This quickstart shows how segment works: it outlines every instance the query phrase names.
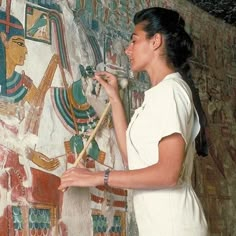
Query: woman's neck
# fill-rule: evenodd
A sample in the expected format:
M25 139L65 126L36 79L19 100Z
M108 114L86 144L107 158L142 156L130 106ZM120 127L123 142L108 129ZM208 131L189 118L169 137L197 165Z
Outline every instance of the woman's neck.
M146 69L147 74L148 73L150 80L152 86L154 86L161 82L166 76L175 72L176 72L175 68L167 63L165 59L166 58L161 57L159 54L157 55L154 54L154 56L152 60L149 63Z
M166 76L175 72L175 70L171 68L167 67L165 68L154 69L153 71L149 72L148 72L150 79L151 85L154 86L161 82Z

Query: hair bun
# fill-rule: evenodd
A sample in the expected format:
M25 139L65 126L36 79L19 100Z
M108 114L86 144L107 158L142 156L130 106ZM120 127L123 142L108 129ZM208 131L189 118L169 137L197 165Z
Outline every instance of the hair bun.
M177 23L177 26L183 28L185 27L185 22L183 18L179 15Z

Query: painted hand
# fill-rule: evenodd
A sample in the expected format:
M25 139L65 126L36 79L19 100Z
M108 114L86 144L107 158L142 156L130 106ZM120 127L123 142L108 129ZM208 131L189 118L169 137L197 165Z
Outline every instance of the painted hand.
M29 149L28 153L28 157L33 163L42 168L46 170L50 171L54 170L60 166L60 163L58 159L56 158L49 158L45 155L42 153L35 151L31 149Z
M100 150L98 145L96 141L93 139L88 147L87 152L87 153L92 159L97 160L99 156Z
M70 149L74 154L76 153L80 153L83 149L84 148L83 141L82 137L79 135L75 135L71 137L70 142Z

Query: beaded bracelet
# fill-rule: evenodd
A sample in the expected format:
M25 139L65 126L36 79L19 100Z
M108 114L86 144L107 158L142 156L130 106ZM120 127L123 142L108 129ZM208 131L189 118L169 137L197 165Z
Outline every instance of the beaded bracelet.
M109 187L108 183L110 171L109 167L108 169L105 170L104 175L104 185L107 189Z

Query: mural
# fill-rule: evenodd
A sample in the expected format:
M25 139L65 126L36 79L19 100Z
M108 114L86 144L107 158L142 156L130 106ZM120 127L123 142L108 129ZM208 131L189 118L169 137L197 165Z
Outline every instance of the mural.
M56 224L55 219L57 218L60 194L53 194L56 190L59 179L45 172L30 167L31 161L41 168L46 170L55 169L59 165L58 160L45 158L34 151L35 137L37 130L33 133L28 135L24 130L24 124L28 115L27 111L33 106L35 99L40 92L33 82L24 72L20 73L16 71L16 66L23 66L26 55L28 51L26 45L23 25L17 18L10 14L9 5L8 10L0 12L1 24L1 50L3 54L1 67L1 98L2 102L1 123L2 136L1 145L1 160L2 172L0 180L1 184L1 197L5 195L6 201L1 201L1 207L3 215L1 218L1 227L2 235L14 235L18 233L38 231L52 232L53 228ZM57 63L56 57L53 57L44 75L46 80L53 76ZM50 179L50 185L45 185L45 192L40 194L37 192L47 179ZM42 215L42 219L38 221L37 218ZM11 112L6 114L10 107Z
M0 122L1 126L0 153L1 170L0 175L0 235L74 235L78 231L83 235L99 235L103 232L109 232L113 235L126 235L126 225L127 191L120 189L112 189L108 191L103 187L92 188L85 191L71 188L64 193L57 191L61 174L73 164L96 125L102 112L106 105L107 99L100 86L94 83L91 78L96 68L102 61L103 56L98 42L94 36L90 34L83 23L78 21L76 26L72 21L66 30L65 27L66 20L63 16L63 10L67 11L64 5L44 4L18 3L6 1L5 10L0 10L0 46L1 56L0 99ZM123 165L121 157L117 147L109 113L87 151L86 164L88 168L104 169L108 167L122 169ZM74 42L72 38L66 38L66 31L72 27L76 28L78 42ZM70 53L72 49L67 46L71 40L75 44L72 46L78 48L77 53ZM25 9L20 16L13 15L19 5ZM83 220L80 224L75 217L80 218L83 213ZM125 73L119 61L119 69ZM85 201L83 210L80 205ZM83 226L87 218L87 227ZM113 59L113 67L117 60ZM118 71L118 67L111 70ZM27 75L27 68L31 76ZM80 52L80 42L82 46Z

